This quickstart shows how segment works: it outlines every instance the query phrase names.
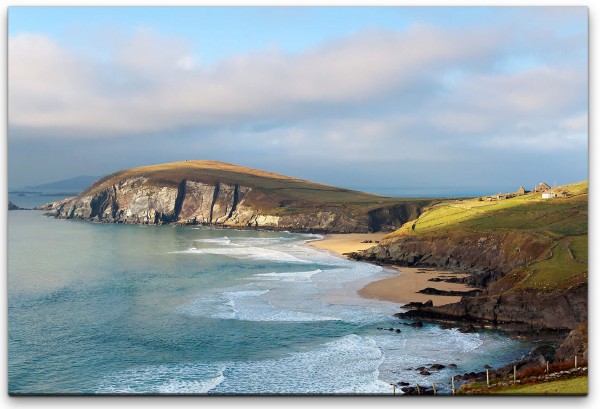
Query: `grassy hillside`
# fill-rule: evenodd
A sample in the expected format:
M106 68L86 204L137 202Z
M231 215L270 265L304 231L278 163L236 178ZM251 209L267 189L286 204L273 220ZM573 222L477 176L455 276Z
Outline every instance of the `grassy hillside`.
M393 231L409 220L414 220L426 206L438 201L434 199L405 199L386 197L317 183L245 167L213 161L190 160L123 170L102 178L76 197L66 201L49 204L46 209L53 210L54 217L77 218L118 223L153 223L216 224L241 227L263 227L302 231L336 232L341 233L379 231Z
M446 201L432 205L416 220L405 224L400 229L386 237L384 242L392 242L404 236L429 237L449 236L456 237L463 237L486 234L492 235L510 232L515 236L526 236L537 243L546 243L548 249L543 257L528 265L514 270L494 285L499 289L525 289L548 290L566 287L587 281L588 263L588 181L558 187L569 195L563 198L543 199L540 193L532 193L500 201L488 201L477 198L461 200Z
M512 387L496 391L490 392L495 394L514 395L588 395L588 385L589 381L587 376L575 378L528 385Z
M88 188L84 193L99 191L113 184L120 179L138 177L142 176L157 184L168 184L177 185L184 179L207 183L223 183L238 184L251 187L263 194L264 200L268 205L281 207L280 211L291 212L298 208L313 207L321 205L358 208L362 211L383 207L382 205L394 204L402 202L415 201L420 199L399 199L387 197L321 184L300 179L241 166L214 161L202 160L190 160L164 164L147 166L124 170L107 176Z

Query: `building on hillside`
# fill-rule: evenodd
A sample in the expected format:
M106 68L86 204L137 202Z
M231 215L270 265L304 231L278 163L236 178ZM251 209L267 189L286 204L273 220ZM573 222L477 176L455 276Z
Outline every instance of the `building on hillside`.
M530 192L530 191L525 190L523 186L520 186L516 193L516 196L520 196Z
M542 182L535 186L534 191L534 192L538 193L541 192L545 192L551 189L551 187L547 184Z
M556 193L552 191L547 191L542 193L542 199L551 199L556 197Z
M560 191L555 191L555 194L557 198L563 198L568 197L568 195L567 191L562 190Z
M505 200L507 199L507 195L500 193L496 196L496 199L500 201L501 200Z

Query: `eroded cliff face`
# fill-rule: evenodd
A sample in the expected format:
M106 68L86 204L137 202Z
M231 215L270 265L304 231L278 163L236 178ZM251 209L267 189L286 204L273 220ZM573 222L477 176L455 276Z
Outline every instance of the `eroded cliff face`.
M385 230L390 231L399 227L412 216L417 217L425 204L417 202L390 206L390 208L378 210L358 215L338 209L321 209L313 208L302 211L286 212L278 207L279 203L270 201L264 193L250 187L237 184L219 183L208 183L184 179L178 184L168 180L162 183L142 177L123 179L101 190L89 190L78 196L41 207L57 218L91 220L111 223L156 224L176 223L183 224L200 224L235 227L286 229L297 231L336 232L364 232Z
M542 235L523 234L515 232L500 232L484 234L441 235L431 237L405 236L393 241L381 244L353 255L355 259L406 266L417 266L456 270L467 272L477 273L468 278L467 283L480 287L485 287L490 281L495 281L514 268L525 265L548 255L552 246L552 241Z
M588 320L587 305L588 284L581 284L562 291L544 292L528 290L495 295L485 291L477 297L464 297L460 302L436 307L429 307L413 310L398 314L401 318L418 318L423 319L461 321L479 324L485 324L496 327L526 331L554 330L559 331L572 330Z
M353 258L372 262L446 269L473 273L463 282L482 288L482 292L475 296L465 296L457 303L440 306L427 306L397 314L403 318L460 321L528 331L536 331L544 329L561 330L570 330L587 321L587 284L576 285L557 291L514 290L503 279L513 270L549 256L553 245L550 239L542 235L528 234L513 231L482 234L477 233L434 237L405 236L354 254Z

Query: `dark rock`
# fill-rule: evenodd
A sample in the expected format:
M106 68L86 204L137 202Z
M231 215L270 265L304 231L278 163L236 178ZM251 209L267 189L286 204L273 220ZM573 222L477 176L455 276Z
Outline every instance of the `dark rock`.
M432 370L436 370L436 371L444 369L447 366L440 364L434 364L430 366L431 371Z
M422 366L415 369L418 371L422 371L426 369L426 367Z
M29 210L31 209L22 208L14 204L10 201L8 203L8 209L9 211L16 210Z
M573 360L576 354L580 360L586 356L587 356L588 344L588 327L587 323L579 326L568 334L568 335L556 351L555 355L555 359L559 361L568 361Z
M472 324L466 324L468 325L464 325L459 328L458 331L462 333L476 333L477 331L475 328Z
M413 309L417 309L427 307L433 307L433 303L432 300L428 300L428 301L424 303L420 302L411 302L402 306L402 308Z
M490 365L486 364L483 366L485 369L492 369L492 367Z
M416 321L414 322L408 323L404 323L402 324L408 326L412 327L419 328L423 327L423 325L422 321Z
M395 332L397 333L401 333L401 330L400 329L396 329Z
M428 281L433 282L445 282L454 283L461 282L462 278L461 278L454 276L449 276L447 277L435 277L428 279Z
M432 374L427 370L422 370L421 372L420 370L420 375L422 375L427 376Z
M466 291L445 290L441 290L430 287L428 287L417 292L420 293L432 295L451 296L472 296L478 294L483 290L477 289Z
M394 330L394 328L389 328L388 331L393 332Z
M440 328L446 330L454 328L454 326L450 324L446 323L442 323L440 326Z
M451 369L457 368L457 365L453 363L452 363L448 365L448 368L453 368Z
M407 382L402 381L397 383L399 384L397 385L402 386L407 386L411 385Z
M531 355L543 355L546 360L552 361L555 359L556 349L551 345L540 345L536 347L531 351Z

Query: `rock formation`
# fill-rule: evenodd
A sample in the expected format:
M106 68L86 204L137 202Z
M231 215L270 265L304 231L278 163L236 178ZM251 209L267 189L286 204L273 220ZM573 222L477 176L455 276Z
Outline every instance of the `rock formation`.
M415 201L387 200L388 198L326 186L273 174L216 162L191 161L136 169L119 172L100 180L78 196L45 205L41 209L58 218L89 220L114 223L153 224L199 224L243 228L285 229L294 231L341 232L393 231L407 221L417 217L430 200Z

